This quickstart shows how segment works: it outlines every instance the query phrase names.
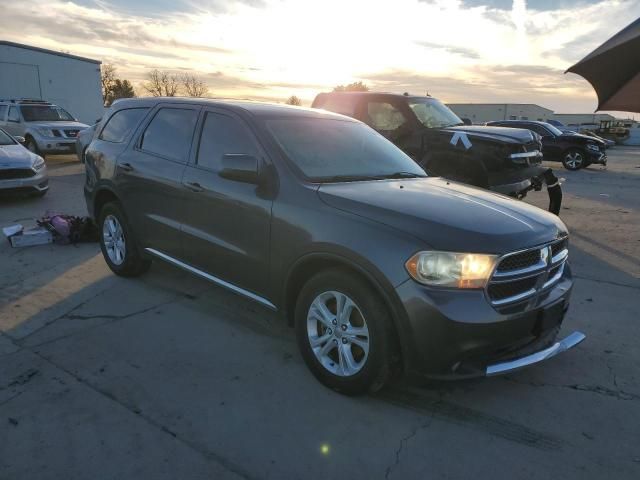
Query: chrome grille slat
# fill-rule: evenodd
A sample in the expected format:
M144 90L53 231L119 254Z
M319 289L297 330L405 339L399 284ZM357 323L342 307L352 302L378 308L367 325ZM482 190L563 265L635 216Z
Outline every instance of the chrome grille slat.
M541 246L516 252L512 252L504 255L499 259L493 274L487 285L486 292L492 306L497 307L509 305L530 299L555 285L563 276L565 263L568 258L567 237ZM526 265L521 268L512 268L521 265Z

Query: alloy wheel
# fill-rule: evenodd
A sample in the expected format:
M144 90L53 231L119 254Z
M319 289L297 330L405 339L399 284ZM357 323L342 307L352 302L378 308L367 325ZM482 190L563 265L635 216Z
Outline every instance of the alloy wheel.
M577 169L581 167L583 162L583 158L581 153L577 152L571 152L566 155L565 160L566 165L571 169Z
M327 291L318 295L311 304L307 316L307 332L309 344L316 358L325 369L335 375L343 377L353 376L362 370L368 358L370 341L369 332L366 321L360 309L351 298L342 293L334 291Z
M126 253L126 244L123 229L118 219L113 215L109 215L105 217L103 224L102 231L104 246L110 261L115 265L121 265L124 261Z

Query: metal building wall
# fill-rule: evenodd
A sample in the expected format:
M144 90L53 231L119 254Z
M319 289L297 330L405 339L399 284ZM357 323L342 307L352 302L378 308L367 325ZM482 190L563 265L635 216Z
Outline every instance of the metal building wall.
M10 44L10 42L0 42L0 98L40 98L59 105L67 110L81 122L90 124L102 116L103 110L100 77L100 62L70 57L64 54Z

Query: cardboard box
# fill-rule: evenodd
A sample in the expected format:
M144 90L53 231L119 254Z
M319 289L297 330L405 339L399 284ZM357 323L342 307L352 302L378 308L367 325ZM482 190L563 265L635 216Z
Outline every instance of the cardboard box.
M23 232L8 237L13 248L47 244L52 243L53 239L52 234L45 227L36 227L21 231Z

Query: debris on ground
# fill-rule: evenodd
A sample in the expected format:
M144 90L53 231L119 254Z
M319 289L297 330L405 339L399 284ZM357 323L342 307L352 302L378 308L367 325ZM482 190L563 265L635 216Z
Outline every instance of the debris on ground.
M40 227L34 227L25 230L21 224L17 224L2 229L5 235L10 242L11 246L15 248L52 243L53 237L51 233L46 228Z
M2 232L14 248L55 243L64 245L81 243L86 242L97 242L99 239L98 230L93 220L88 217L80 217L50 212L46 212L44 217L37 221L37 226L31 228L25 229L22 224L15 224L2 228Z

